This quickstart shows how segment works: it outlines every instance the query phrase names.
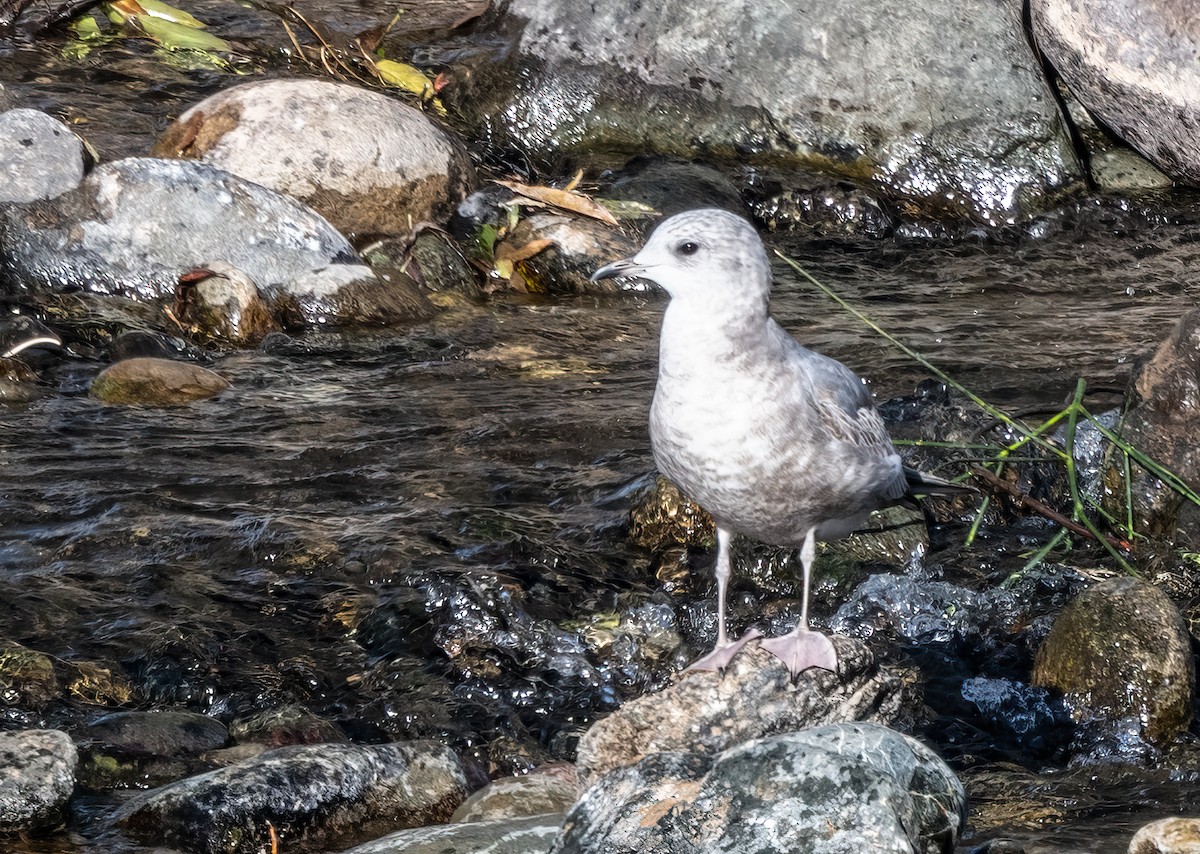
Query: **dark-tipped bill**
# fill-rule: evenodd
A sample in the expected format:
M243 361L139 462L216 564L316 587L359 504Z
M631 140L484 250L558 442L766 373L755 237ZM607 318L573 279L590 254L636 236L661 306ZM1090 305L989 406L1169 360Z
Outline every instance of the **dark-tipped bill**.
M640 277L644 276L646 269L643 265L637 263L632 259L623 259L603 266L592 274L591 281L596 282L604 279L630 277Z

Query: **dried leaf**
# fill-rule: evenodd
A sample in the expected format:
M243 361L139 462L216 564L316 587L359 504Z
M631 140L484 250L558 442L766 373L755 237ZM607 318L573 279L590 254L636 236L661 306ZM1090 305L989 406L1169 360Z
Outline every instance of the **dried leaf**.
M568 192L574 191L581 181L584 173L583 169L579 169L563 189Z
M545 238L541 238L530 241L520 248L512 248L508 243L501 243L497 248L496 256L497 262L504 260L514 264L524 261L536 255L555 244L553 240Z
M617 221L608 210L588 197L581 194L554 188L528 185L517 182L498 180L494 182L505 187L522 196L574 213L601 221L614 226L618 225Z

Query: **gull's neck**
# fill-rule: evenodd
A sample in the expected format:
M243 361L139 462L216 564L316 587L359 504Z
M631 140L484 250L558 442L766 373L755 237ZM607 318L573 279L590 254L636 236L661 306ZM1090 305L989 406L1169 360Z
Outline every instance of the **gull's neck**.
M705 363L728 362L762 345L768 334L769 317L766 298L754 298L749 295L736 301L707 299L694 295L672 298L664 314L660 340L660 369L673 374L703 372Z

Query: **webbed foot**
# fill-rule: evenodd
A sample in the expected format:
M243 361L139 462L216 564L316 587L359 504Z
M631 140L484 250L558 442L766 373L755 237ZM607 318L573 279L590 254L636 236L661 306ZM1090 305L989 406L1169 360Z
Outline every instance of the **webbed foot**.
M788 669L794 680L803 670L817 667L837 673L837 654L830 639L820 632L799 628L788 634L761 641L760 646L780 659Z
M700 671L717 671L724 670L748 642L763 637L757 629L750 629L747 633L737 640L716 647L709 653L687 667L683 672Z

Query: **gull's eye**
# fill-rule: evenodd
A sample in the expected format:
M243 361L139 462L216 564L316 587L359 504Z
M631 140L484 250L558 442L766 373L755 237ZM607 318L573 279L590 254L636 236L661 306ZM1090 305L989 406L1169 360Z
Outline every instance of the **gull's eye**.
M678 254L688 256L695 254L700 249L699 244L693 241L684 241L678 245L677 250Z

